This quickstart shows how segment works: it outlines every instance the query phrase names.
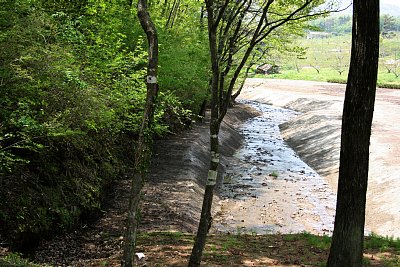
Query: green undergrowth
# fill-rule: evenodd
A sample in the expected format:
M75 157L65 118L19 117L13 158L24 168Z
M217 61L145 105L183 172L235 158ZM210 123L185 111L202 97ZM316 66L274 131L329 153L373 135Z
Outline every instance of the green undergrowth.
M365 248L370 249L378 249L382 251L384 251L388 249L394 249L399 252L400 252L400 238L386 237L379 236L373 233L372 234L365 238L365 242L364 244Z
M145 79L146 75L147 53L146 37L136 16L135 5L129 6L127 1L49 1L1 0L0 9L0 223L0 243L24 251L35 245L41 238L52 236L55 232L68 231L84 220L93 219L100 213L110 190L118 180L132 177L135 144L141 124L146 96ZM181 31L182 26L177 23L174 28L165 29L165 14L160 13L161 9L154 6L155 21L160 29L160 67L159 71L160 91L156 104L153 128L145 134L157 138L186 129L190 126L202 103L207 98L208 76L207 70L208 60L206 34L189 29ZM180 45L179 54L173 49ZM190 64L199 67L186 68ZM183 41L188 45L182 46Z
M33 263L28 260L24 258L19 254L15 253L11 253L1 258L0 259L0 266L5 267L49 267L50 265L37 264Z

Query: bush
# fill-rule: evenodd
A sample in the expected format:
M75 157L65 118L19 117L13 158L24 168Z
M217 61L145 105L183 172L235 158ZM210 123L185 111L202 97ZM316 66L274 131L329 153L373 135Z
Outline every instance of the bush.
M75 14L53 13L41 6L39 1L32 1L29 5L24 1L8 1L4 7L14 7L2 11L2 15L9 15L11 22L1 21L0 50L0 79L1 83L0 140L0 231L11 243L24 246L50 232L71 228L83 215L99 211L102 198L113 181L123 176L125 169L132 163L134 146L132 138L136 134L144 104L143 63L147 59L142 47L130 51L124 43L125 37L121 15L119 25L115 22L119 18L113 14L98 13L95 17L84 14L77 19ZM115 20L113 32L106 34L107 29L91 24L105 15ZM99 31L97 36L91 35L95 31ZM98 54L105 55L99 59Z
M0 233L10 244L22 247L30 245L44 236L71 228L82 218L94 215L100 210L104 196L116 180L125 177L125 172L133 167L135 139L141 123L146 91L145 84L147 53L142 30L134 13L126 6L126 1L107 2L103 1L43 1L3 0L0 10L0 104ZM159 96L155 115L154 133L159 136L171 132L179 131L189 126L194 118L192 110L197 110L208 94L208 59L206 38L202 32L184 31L180 28L160 30L161 48L160 86L162 91ZM187 44L178 50L174 48L182 43Z
M12 253L2 258L0 258L0 266L9 267L44 267L44 265L40 265L32 263L27 260L23 258L22 258L20 254Z
M194 114L198 114L203 101L208 99L209 95L209 80L210 74L209 70L208 41L206 37L206 32L199 31L198 29L188 32L175 28L166 30L161 28L159 32L160 36L160 53L159 84L162 92L172 92L180 99L183 106L187 109L193 110Z

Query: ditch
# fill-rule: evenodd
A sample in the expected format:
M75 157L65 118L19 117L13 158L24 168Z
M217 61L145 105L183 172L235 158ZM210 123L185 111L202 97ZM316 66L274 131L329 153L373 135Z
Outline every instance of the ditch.
M214 231L225 233L248 233L265 234L309 232L315 234L331 235L333 228L336 196L326 182L314 170L301 160L297 154L285 142L280 134L279 125L299 115L294 111L246 100L244 103L261 112L262 115L248 120L240 127L239 131L245 138L243 146L236 152L234 156L227 159L226 170L219 192L220 200L217 204L216 213L214 217Z

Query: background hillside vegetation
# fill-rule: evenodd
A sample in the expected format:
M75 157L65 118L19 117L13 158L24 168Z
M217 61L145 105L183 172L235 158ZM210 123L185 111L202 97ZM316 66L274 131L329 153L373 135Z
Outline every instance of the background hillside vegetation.
M274 78L304 80L324 81L333 82L346 83L350 58L351 40L351 26L352 20L350 15L332 15L332 16L317 19L311 22L310 29L306 35L300 38L294 43L297 48L290 51L284 51L280 53L273 53L274 57L266 58L265 62L280 67L280 72L277 74L268 75L268 78ZM378 81L378 86L388 88L400 88L400 18L385 14L382 14L380 20L381 24L380 51ZM258 75L258 77L266 77L263 75Z

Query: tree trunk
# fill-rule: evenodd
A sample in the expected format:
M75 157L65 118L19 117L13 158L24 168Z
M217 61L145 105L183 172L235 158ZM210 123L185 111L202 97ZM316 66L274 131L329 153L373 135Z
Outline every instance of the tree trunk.
M155 99L158 93L157 75L158 59L158 42L157 33L154 25L147 10L147 0L138 0L138 17L142 27L146 33L149 45L148 52L148 62L147 77L146 81L147 89L146 103L141 126L137 145L135 151L134 175L132 181L126 225L126 231L124 241L124 246L123 257L121 261L121 266L126 267L130 267L134 265L134 258L136 243L136 237L138 222L138 207L140 200L140 196L145 180L146 172L151 158L152 132Z
M195 241L190 258L188 266L191 267L195 267L200 266L201 261L203 252L205 246L206 240L207 235L212 223L211 211L213 198L213 193L217 178L219 162L219 144L218 135L219 125L211 124L210 131L211 135L210 139L211 145L211 159L210 168L208 173L208 177L204 195L202 208L200 220Z
M218 172L219 160L219 141L218 137L220 125L218 120L219 116L219 93L218 89L219 71L217 49L217 40L216 36L217 28L215 27L214 14L214 6L212 0L206 0L206 5L208 17L208 27L209 39L210 53L212 68L211 93L211 110L210 133L210 166L204 196L200 220L194 246L193 246L192 251L188 265L190 267L200 266L202 255L204 248L208 231L212 223L211 212L213 197L213 193L216 182Z
M205 10L204 6L201 6L200 21L199 19L200 24L200 28L202 29L204 28L204 24Z
M176 18L177 13L180 7L180 0L174 0L174 2L170 11L169 14L165 27L166 29L168 28L172 28L175 20Z
M274 0L263 1L261 15L257 13L254 18L257 25L253 33L247 36L247 30L242 28L248 25L242 25L242 19L253 12L250 8L254 2L251 0L241 1L221 0L217 1L211 0L205 0L207 13L208 31L210 54L212 69L212 76L210 88L211 94L211 108L210 137L211 147L210 151L211 157L211 162L203 202L202 211L197 234L190 258L188 266L200 266L202 255L206 240L207 233L211 222L211 212L213 192L216 183L219 160L218 136L220 125L226 113L231 100L232 91L241 71L252 52L255 46L265 38L275 29L290 21L295 20L293 17L314 2L310 0L306 1L284 19L279 19L271 24L267 17L269 8ZM239 58L238 63L230 80L229 86L225 93L224 86L224 78L231 68L230 64L232 57L235 53L235 42L251 38L246 46L243 46L244 52ZM223 63L224 55L225 52L229 53L226 63L227 64L226 73L221 73L219 63ZM225 49L218 49L218 44L225 46L229 37L229 47ZM218 42L217 36L218 28L220 31L220 42ZM237 10L229 10L231 3L233 8L240 8ZM225 25L226 35L224 35L224 30L221 25ZM230 29L233 32L232 36L228 35ZM235 27L231 27L235 21L236 21ZM239 33L244 34L240 38Z
M365 214L366 194L368 181L369 147L376 89L379 47L379 0L353 0L353 35L351 59L343 111L340 160L338 192L335 222L331 248L327 266L332 267L361 267L363 258L363 245Z

